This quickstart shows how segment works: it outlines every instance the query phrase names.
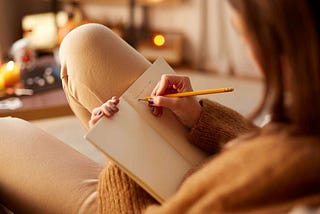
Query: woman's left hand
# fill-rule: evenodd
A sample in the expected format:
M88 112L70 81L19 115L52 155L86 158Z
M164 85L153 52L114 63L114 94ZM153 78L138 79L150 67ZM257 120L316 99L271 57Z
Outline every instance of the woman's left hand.
M100 106L94 109L93 109L89 123L89 127L92 128L97 121L102 117L105 116L109 118L119 111L118 107L116 106L118 105L120 101L118 97L114 96L106 102Z

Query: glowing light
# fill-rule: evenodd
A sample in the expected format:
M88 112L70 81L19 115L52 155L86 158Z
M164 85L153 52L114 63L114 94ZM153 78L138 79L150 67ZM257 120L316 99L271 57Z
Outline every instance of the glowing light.
M0 90L3 89L3 85L4 83L4 87L10 87L14 85L16 83L20 81L20 68L17 64L12 61L10 61L7 63L2 65L0 69L0 79L3 79L1 80L0 81Z
M155 35L153 39L153 43L157 46L160 47L164 45L166 41L164 36L162 34L159 34Z
M14 62L13 61L9 61L6 66L7 70L9 71L13 71L15 66Z

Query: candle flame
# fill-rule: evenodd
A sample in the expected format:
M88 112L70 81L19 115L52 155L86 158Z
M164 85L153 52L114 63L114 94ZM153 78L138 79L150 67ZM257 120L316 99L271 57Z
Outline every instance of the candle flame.
M9 71L13 71L14 69L14 67L15 65L13 61L9 61L7 64L7 70Z

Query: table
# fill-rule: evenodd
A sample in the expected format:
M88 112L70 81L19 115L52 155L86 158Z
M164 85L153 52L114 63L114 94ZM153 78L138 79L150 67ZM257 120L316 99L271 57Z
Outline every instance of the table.
M48 91L42 92L37 93L31 96L26 96L20 97L21 101L22 101L23 105L22 107L14 110L0 110L0 117L10 116L15 117L21 118L27 120L34 120L61 116L72 115L73 113L69 106L66 98L62 88L55 88L57 89L52 89Z

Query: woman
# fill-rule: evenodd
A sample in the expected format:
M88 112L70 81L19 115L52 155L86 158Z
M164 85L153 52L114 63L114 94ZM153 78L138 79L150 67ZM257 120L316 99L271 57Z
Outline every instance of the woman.
M190 138L194 144L213 154L223 151L209 162L200 170L184 182L181 188L173 198L160 207L149 208L148 212L171 213L249 212L260 212L275 213L288 211L295 206L310 204L319 204L320 194L320 184L319 179L320 159L317 154L320 150L319 139L320 130L318 125L320 100L314 98L319 96L320 91L319 48L319 37L318 33L319 25L316 15L317 8L310 1L245 1L231 0L234 25L248 45L250 53L265 76L266 85L265 98L261 108L267 108L272 118L270 124L260 130L249 125L238 115L232 111L207 100L203 100L200 106L194 98L168 98L161 96L172 90L179 92L192 90L189 79L185 77L164 75L152 93L155 97L149 101L154 110L153 114L161 117L161 107L169 108L176 114L183 124L191 129ZM111 116L115 113L110 107L115 108L119 100L115 98L95 110L92 114L91 125L102 116L94 113L103 111L107 116ZM250 131L250 135L242 135Z
M14 119L1 119L0 164L0 177L1 184L0 193L1 202L17 213L96 213L141 213L225 213L230 212L251 213L280 213L287 212L297 206L311 206L320 204L320 176L319 111L320 80L319 75L319 22L316 14L320 11L314 1L284 0L230 0L234 24L245 40L252 55L265 76L266 87L265 100L260 109L266 108L272 116L271 123L261 129L253 126L239 114L230 109L208 100L204 100L199 104L193 99L167 99L162 96L168 88L180 91L193 90L187 77L171 76L163 76L153 93L154 99L150 101L150 105L155 107L153 113L157 116L161 116L161 108L166 107L172 110L184 124L190 128L190 141L215 155L184 181L175 195L160 206L144 191L114 165L110 164L105 169L27 123ZM118 96L143 72L151 65L148 61L102 26L91 24L76 29L67 36L61 47L62 77L64 88L72 109L86 127L95 123L102 115L111 116L117 111ZM192 110L180 106L193 105ZM17 128L21 134L16 134Z

